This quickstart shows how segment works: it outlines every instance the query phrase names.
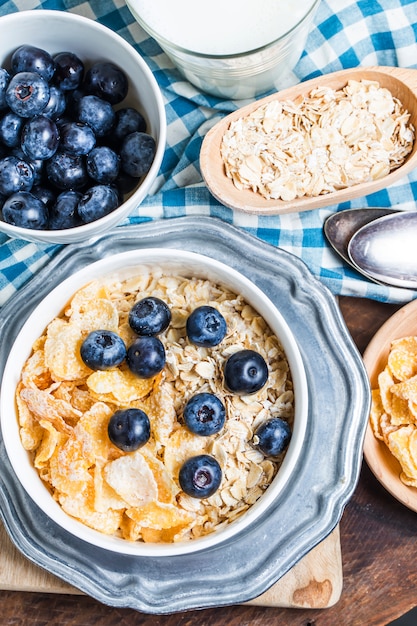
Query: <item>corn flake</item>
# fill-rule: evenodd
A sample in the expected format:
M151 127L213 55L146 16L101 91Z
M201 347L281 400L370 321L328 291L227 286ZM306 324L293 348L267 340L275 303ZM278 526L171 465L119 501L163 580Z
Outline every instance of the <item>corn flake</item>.
M411 444L411 438L416 429L412 426L405 426L391 433L388 437L389 448L392 453L400 463L405 474L412 479L417 479L417 467L416 458L413 453L415 452L414 448L415 446Z
M32 415L39 420L43 419L52 423L58 431L69 434L72 432L72 426L67 422L74 423L79 419L81 413L73 408L70 404L62 400L55 398L52 394L45 390L41 390L34 388L23 388L20 392L20 397L25 403Z
M80 349L83 339L83 335L81 329L76 325L67 322L61 318L57 318L49 324L45 345L45 362L51 374L52 379L56 381L82 379L92 371L85 365L80 356Z
M51 485L60 492L68 496L74 497L85 490L92 481L92 477L89 471L90 465L83 455L82 446L80 442L72 435L58 448L52 456L49 463L51 480Z
M126 514L134 520L139 526L159 530L163 530L187 526L194 521L195 517L191 512L182 510L174 505L160 502L153 500L144 505L139 508L133 508L127 509Z
M104 468L104 476L106 481L121 498L131 507L139 507L156 499L158 495L158 486L153 474L142 454L139 450L135 452L117 459L106 464Z
M130 370L113 369L105 371L95 371L87 378L86 383L92 396L98 400L120 406L128 406L134 402L142 399L149 394L154 385L155 379L143 379L136 377Z
M66 513L74 517L86 525L107 535L114 535L117 531L121 523L122 511L109 509L104 512L97 511L94 507L94 497L92 491L87 490L70 496L61 494L59 500L59 502Z
M411 336L392 341L392 347L388 359L388 366L394 378L395 378L399 381L405 381L417 374L417 337Z
M41 420L39 425L42 427L43 434L41 443L37 449L34 464L37 469L40 469L48 463L60 442L61 436L61 432L60 434L48 420Z

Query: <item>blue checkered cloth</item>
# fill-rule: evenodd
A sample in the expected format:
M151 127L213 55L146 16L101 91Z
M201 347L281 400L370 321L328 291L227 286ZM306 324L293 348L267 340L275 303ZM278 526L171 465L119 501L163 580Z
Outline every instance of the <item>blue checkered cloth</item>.
M389 188L356 200L327 208L281 216L256 216L230 210L214 199L203 183L199 167L199 152L203 136L221 117L241 106L243 102L223 100L200 93L182 77L156 43L136 23L123 0L94 0L90 2L78 2L74 0L47 0L43 2L17 0L1 2L0 15L26 9L59 9L79 14L95 19L120 34L141 53L155 75L165 98L168 127L166 151L158 178L151 195L126 219L123 225L190 215L214 216L237 226L271 244L292 252L303 260L314 275L336 295L359 296L387 302L404 303L417 297L417 291L380 286L362 278L339 259L323 236L323 223L326 217L337 210L371 206L394 206L401 209L414 210L417 196L417 170ZM417 68L417 0L322 0L302 56L290 78L288 86L324 73L357 66L382 65ZM0 305L31 278L61 248L13 240L0 233Z

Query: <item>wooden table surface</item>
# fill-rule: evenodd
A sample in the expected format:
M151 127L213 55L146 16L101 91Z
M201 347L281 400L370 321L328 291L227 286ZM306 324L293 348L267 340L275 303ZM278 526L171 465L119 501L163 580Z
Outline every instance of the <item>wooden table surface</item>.
M384 626L417 605L417 562L415 556L417 516L394 499L382 488L364 463L355 493L345 509L340 525L344 580L343 593L335 606L323 610L267 608L255 606L236 606L188 612L166 616L147 615L128 609L109 608L86 596L45 594L4 591L0 593L0 623L5 626L39 626L43 625L88 626L191 626L331 626ZM360 351L364 350L373 334L398 307L366 300L340 297L340 306L350 332Z

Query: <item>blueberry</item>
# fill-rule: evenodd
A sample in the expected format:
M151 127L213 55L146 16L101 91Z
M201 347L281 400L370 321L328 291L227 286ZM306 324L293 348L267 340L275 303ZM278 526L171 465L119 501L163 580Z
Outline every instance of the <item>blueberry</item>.
M74 120L76 118L79 105L80 101L86 94L84 90L81 87L67 92L67 111L71 113L71 120Z
M187 334L189 341L196 345L204 347L211 347L219 344L225 336L227 331L227 327L226 322L222 314L216 309L208 305L204 305L195 309L187 318L186 327Z
M46 163L46 173L49 180L53 185L59 189L64 190L73 189L78 190L84 187L88 180L88 176L86 170L84 161L82 157L77 155L73 155L66 152L57 151Z
M287 421L277 417L268 420L260 425L254 433L253 442L254 446L260 450L265 456L277 456L283 452L287 447L291 438L291 429Z
M20 146L14 148L12 148L10 155L15 157L29 165L32 170L33 174L33 185L38 185L43 180L44 174L44 167L45 161L38 159L30 159Z
M2 215L5 222L19 227L39 230L47 228L48 218L48 210L46 206L41 200L31 193L27 191L21 191L9 196L4 203L2 209Z
M94 95L87 95L80 98L78 105L78 113L77 117L78 121L88 124L93 130L97 137L103 136L110 132L114 123L115 117L115 113L110 103Z
M128 81L124 72L111 62L101 61L93 64L86 73L84 81L84 87L87 93L97 96L104 99L112 104L118 104L126 97L128 90Z
M46 51L40 48L30 45L25 44L16 49L13 53L11 59L11 69L14 74L21 72L35 72L43 77L48 82L50 81L55 71L55 64L51 55Z
M6 100L6 92L10 79L10 75L8 71L4 68L0 68L0 110L6 110L8 107Z
M80 226L82 222L78 214L78 204L82 196L80 192L69 190L61 193L57 196L56 200L50 208L49 213L49 219L48 228L51 230L66 229Z
M21 132L25 119L11 111L7 111L0 121L0 141L6 146L10 148L20 146L20 140Z
M28 118L41 113L48 103L50 96L50 89L48 83L38 74L30 72L20 72L12 76L6 91L6 101L11 110L20 116Z
M135 303L131 309L128 318L130 327L139 335L144 336L148 336L157 335L163 332L168 326L171 320L171 313L167 304L162 300L156 297L149 296Z
M117 191L115 188L105 185L95 185L87 190L82 197L78 205L78 212L81 219L85 224L101 218L113 211L119 204L119 199Z
M166 360L166 356L164 347L162 343L157 337L151 336L143 336L136 339L129 347L127 351L127 363L130 370L139 377L147 379L153 377L164 368Z
M149 134L137 131L129 134L125 138L120 149L121 167L125 173L133 177L139 178L145 175L149 170L155 157L156 147L156 143L153 137Z
M47 104L45 108L43 109L42 114L54 120L56 120L62 116L66 109L66 105L67 105L65 93L61 89L54 85L50 85L50 96Z
M62 91L71 91L76 89L81 85L84 75L84 64L78 56L71 52L64 51L54 55L53 59L56 67L54 77L54 81Z
M215 493L219 487L222 479L222 472L219 464L215 458L209 455L203 454L188 458L181 467L179 473L179 481L181 488L187 495L197 498L205 498L209 497Z
M23 151L30 159L34 160L38 159L43 160L49 159L54 155L57 150L59 142L59 135L57 127L53 120L43 115L39 115L31 118L25 124L22 129L21 138L21 146Z
M119 172L114 184L119 191L122 197L127 194L134 190L138 185L141 179L130 176L124 172L119 169Z
M65 152L76 155L86 155L96 146L96 138L94 132L89 125L78 122L66 122L60 126L60 149Z
M126 107L116 111L115 116L115 122L109 140L116 146L120 146L125 137L130 134L137 131L142 132L146 132L146 122L142 114L134 108Z
M45 161L41 159L30 159L26 154L24 159L30 166L33 172L34 177L33 178L33 185L37 185L41 184L44 180L44 169ZM32 187L31 191L34 189Z
M258 352L248 349L243 349L231 355L227 360L224 367L224 381L226 386L231 392L239 394L251 394L256 392L264 386L268 378L268 368L264 359Z
M108 184L112 182L117 178L119 170L119 156L112 149L107 146L97 146L88 153L86 160L86 166L87 172L92 179L99 183Z
M27 162L14 156L9 156L0 160L0 194L7 196L19 191L30 191L33 185L34 174L32 169Z
M207 392L203 392L194 395L188 401L184 409L183 415L185 424L192 433L202 436L209 436L218 433L224 426L226 416L226 412L224 404L216 395Z
M126 347L123 341L119 335L112 331L106 330L94 330L88 334L81 345L80 351L80 355L84 363L92 370L106 370L117 366L126 358Z
M39 185L34 185L31 190L31 193L38 198L47 206L49 211L56 202L56 193L52 189Z
M109 438L114 445L125 452L131 452L136 450L146 444L150 437L150 421L147 415L143 410L135 408L117 410L110 419L108 425L108 434Z

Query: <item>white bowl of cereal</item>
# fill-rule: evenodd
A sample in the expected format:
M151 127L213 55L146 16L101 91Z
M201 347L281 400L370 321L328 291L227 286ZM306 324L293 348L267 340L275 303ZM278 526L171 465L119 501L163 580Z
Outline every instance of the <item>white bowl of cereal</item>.
M45 297L25 322L11 349L4 371L1 393L1 427L7 455L22 486L41 509L62 528L93 545L122 554L160 556L187 554L213 546L249 528L275 502L290 478L300 454L307 425L308 394L305 371L296 340L283 317L264 292L237 271L212 258L182 250L153 248L119 253L90 264L64 280ZM128 349L122 360L106 369L81 355L86 337L98 330L115 333ZM111 437L109 423L114 414L133 409L146 415L150 431L136 448ZM202 432L192 428L185 409L190 400L203 393L219 400L225 411L219 429ZM157 298L169 306L168 324L146 332L130 319L134 303ZM164 361L149 374L135 368L135 355L144 354L137 351L138 340L151 337L164 346ZM215 320L224 319L226 328L216 339L198 336L190 321L192 313L206 305L216 310ZM266 376L248 387L247 366L242 375L234 355L240 356L256 377L265 364ZM216 469L199 466L199 480L190 479L190 458L207 463L207 456ZM205 398L204 422L214 406Z
M129 42L109 28L92 19L66 11L54 10L19 11L0 17L2 36L0 43L2 118L12 113L12 121L21 134L17 137L1 132L0 231L11 237L47 244L61 244L82 242L108 231L128 216L155 187L166 145L166 118L162 94L155 78L143 58ZM23 73L27 80L37 80L49 98L45 107L43 100L24 110L18 98L14 96L16 88L31 86L19 81ZM40 77L33 67L45 67L49 70ZM50 147L41 145L40 137L46 137ZM3 164L3 160L12 158L19 162ZM22 60L22 50L31 54ZM132 162L133 152L137 163L135 168ZM107 88L112 84L117 87L112 91ZM24 174L17 179L16 170Z

